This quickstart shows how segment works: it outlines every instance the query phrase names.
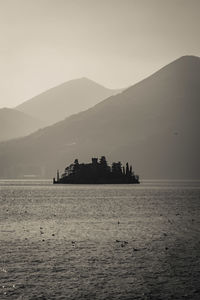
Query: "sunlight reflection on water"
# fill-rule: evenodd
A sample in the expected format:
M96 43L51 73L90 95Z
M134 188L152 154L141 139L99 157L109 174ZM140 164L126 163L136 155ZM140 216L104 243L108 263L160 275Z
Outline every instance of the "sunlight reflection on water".
M0 299L183 299L199 299L200 295L199 285L200 265L200 181L143 181L141 185L65 185L53 186L51 181L17 181L0 180L0 257Z

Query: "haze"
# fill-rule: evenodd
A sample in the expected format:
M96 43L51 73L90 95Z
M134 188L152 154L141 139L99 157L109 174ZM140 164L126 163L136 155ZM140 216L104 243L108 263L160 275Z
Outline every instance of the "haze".
M188 54L200 56L200 41L199 37L200 19L200 0L194 0L99 0L0 0L0 79L0 107L13 107L51 87L74 78L87 77L109 88L120 88L129 86L149 75L161 67L180 56Z

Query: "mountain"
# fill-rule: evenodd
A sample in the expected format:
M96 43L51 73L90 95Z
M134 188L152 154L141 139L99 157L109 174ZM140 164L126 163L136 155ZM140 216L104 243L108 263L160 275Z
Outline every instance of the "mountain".
M12 139L24 136L29 134L44 126L43 122L40 121L26 114L21 112L14 109L7 108L4 108L0 109L0 129L1 127L0 136L0 141Z
M68 116L77 113L86 109L96 104L114 94L118 93L121 90L114 90L108 89L100 85L93 81L86 78L82 78L78 79L72 80L53 88L52 88L29 100L23 103L16 107L17 110L21 111L39 119L43 120L49 125L55 123L64 119Z
M142 178L171 179L200 179L200 163L199 159L200 147L199 136L200 120L199 116L200 108L200 57L184 56L167 65L149 77L119 94L112 96L86 111L70 117L52 126L43 129L24 138L0 144L0 177L19 177L30 173L51 177L55 174L57 168L63 170L65 166L77 158L81 161L87 161L96 156L105 155L109 161L129 161L133 164L133 168Z

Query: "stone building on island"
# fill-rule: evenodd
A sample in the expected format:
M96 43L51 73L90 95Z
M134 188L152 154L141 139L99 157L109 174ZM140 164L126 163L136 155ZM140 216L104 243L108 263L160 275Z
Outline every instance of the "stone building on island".
M75 159L74 163L66 167L64 173L60 176L57 170L57 179L54 178L53 181L54 184L139 184L139 176L134 174L132 167L127 162L125 167L119 162L113 162L111 166L109 166L106 160L105 156L101 156L101 157L98 161L98 158L92 158L92 162L87 164L78 162L78 159Z

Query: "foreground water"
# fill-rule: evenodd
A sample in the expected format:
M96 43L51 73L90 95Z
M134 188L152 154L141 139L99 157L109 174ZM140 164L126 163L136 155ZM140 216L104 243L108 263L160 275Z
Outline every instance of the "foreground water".
M187 182L147 181L139 185L62 185L53 186L49 181L0 181L0 299L121 299L200 299L200 182Z

